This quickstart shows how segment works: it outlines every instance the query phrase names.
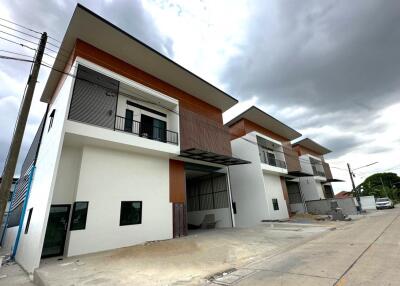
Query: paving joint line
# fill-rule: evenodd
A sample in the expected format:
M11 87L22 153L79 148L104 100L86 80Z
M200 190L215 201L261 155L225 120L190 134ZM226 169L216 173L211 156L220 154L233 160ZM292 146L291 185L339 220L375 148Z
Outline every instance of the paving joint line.
M307 277L320 278L335 280L338 278L336 277L329 277L317 275L308 274L302 273L288 272L275 270L267 269L253 269L256 270L259 272L262 271L268 271L276 273L287 274L303 276Z
M356 259L345 271L333 285L334 286L338 285L338 284L343 278L353 267L362 257L372 246L387 230L394 222L394 221L398 219L400 215L400 213L393 218L393 219L382 231L375 239L375 240L370 243L369 245Z

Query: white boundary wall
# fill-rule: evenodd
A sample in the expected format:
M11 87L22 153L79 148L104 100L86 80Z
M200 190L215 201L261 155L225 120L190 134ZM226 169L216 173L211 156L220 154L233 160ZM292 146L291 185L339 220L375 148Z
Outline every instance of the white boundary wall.
M367 210L376 210L376 204L375 197L373 196L361 196L360 199L361 204L362 208L362 209Z

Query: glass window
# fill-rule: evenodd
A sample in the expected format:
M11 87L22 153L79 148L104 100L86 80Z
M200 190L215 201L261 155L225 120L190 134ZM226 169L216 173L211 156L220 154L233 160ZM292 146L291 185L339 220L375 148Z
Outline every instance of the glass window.
M121 202L120 221L120 226L128 225L141 224L142 216L142 202L140 201L123 201Z
M279 208L278 199L275 198L273 199L272 200L274 210L279 210Z
M48 128L48 132L49 132L53 124L54 119L55 115L55 109L53 109L50 115L49 114L50 120Z
M27 234L28 232L30 223L33 210L33 209L32 207L29 211L29 212L26 225L24 233Z
M86 225L88 206L88 202L75 202L73 208L70 230L80 230L85 229Z

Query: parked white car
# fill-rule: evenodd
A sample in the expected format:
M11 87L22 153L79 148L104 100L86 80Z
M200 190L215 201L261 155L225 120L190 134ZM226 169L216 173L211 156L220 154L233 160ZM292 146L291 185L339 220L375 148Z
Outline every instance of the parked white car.
M394 208L394 204L392 200L391 200L387 197L383 197L385 198L377 198L376 203L376 208L379 209Z

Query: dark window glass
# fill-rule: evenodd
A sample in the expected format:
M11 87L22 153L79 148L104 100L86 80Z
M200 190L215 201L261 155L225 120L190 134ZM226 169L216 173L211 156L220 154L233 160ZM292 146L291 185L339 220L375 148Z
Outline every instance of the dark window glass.
M86 225L88 206L88 202L75 202L73 208L72 216L71 221L70 230L80 230L85 229Z
M32 207L29 211L29 212L26 225L25 230L25 232L23 233L27 234L29 229L30 222L33 210L33 209Z
M132 132L133 131L132 126L133 128L133 111L128 109L126 109L125 116L124 127L124 131L128 132Z
M274 210L279 210L279 208L278 199L272 199L273 206Z
M142 202L140 201L123 201L121 202L120 221L120 226L128 225L141 224L142 216Z

